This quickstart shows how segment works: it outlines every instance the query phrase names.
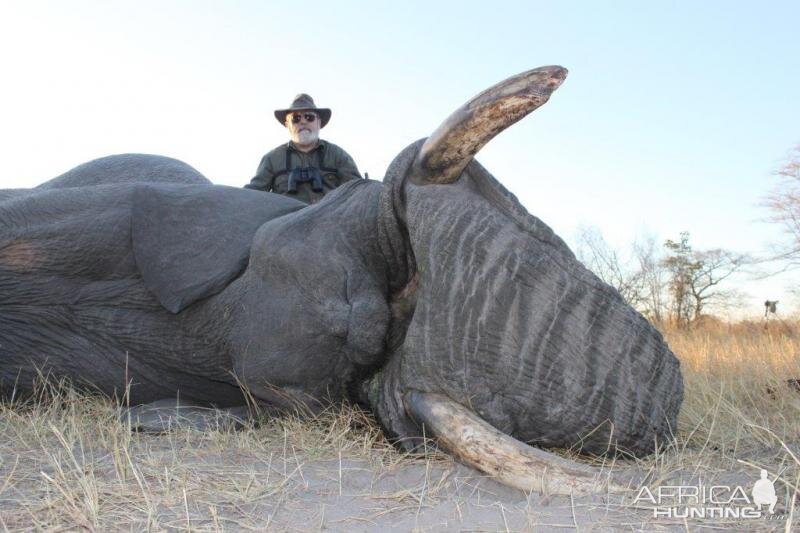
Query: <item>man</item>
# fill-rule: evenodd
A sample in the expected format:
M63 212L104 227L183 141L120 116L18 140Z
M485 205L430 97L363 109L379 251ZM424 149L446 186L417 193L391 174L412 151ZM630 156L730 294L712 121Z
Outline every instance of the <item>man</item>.
M289 108L274 111L277 120L287 128L290 138L288 143L277 147L263 157L255 175L246 188L272 192L290 196L309 204L318 202L325 194L347 181L362 178L353 159L341 148L332 143L319 139L319 132L329 121L332 111L327 108L317 108L312 98L306 94L298 94Z

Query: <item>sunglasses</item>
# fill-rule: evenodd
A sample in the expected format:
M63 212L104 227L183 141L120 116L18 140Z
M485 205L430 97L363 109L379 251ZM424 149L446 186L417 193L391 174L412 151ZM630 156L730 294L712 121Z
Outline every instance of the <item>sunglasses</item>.
M310 123L315 121L317 119L317 115L313 113L307 113L301 114L293 113L291 119L292 123L296 124L301 122L301 119L305 118L305 121Z

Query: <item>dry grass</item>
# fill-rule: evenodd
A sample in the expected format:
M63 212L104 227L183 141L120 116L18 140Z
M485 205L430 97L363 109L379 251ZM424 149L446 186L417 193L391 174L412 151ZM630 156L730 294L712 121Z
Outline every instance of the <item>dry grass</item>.
M800 378L800 322L745 322L733 324L712 321L690 329L661 328L671 348L681 361L685 390L674 443L654 455L637 462L649 475L646 483L650 488L662 484L693 484L700 480L707 486L715 484L741 485L748 493L762 468L767 469L771 479L778 477L775 485L779 498L778 511L785 514L791 510L785 499L797 491L800 475L800 392L789 380Z
M496 487L477 493L475 480L440 453L409 457L394 450L368 415L350 406L334 407L313 419L278 418L236 431L222 427L216 431L176 430L160 436L132 432L119 418L119 410L110 399L78 393L67 385L50 383L31 403L9 402L0 405L0 527L4 530L181 530L204 531L239 530L355 530L383 528L388 519L406 529L435 530L445 528L429 517L452 512L452 523L468 524L475 515L475 493L484 519L491 512L493 529L505 530L579 526L586 523L599 527L650 530L687 525L682 522L654 521L641 511L630 511L631 496L606 504L568 499L562 507L534 495L512 496ZM619 462L619 470L638 469L648 487L700 478L756 480L760 467L781 478L775 487L797 486L800 467L792 455L800 456L800 393L786 384L788 378L800 378L800 323L782 323L765 330L761 324L713 324L687 331L665 329L665 336L682 363L685 380L685 397L674 444L645 459ZM613 507L630 510L626 515L614 515ZM560 508L564 520L552 519Z
M685 399L680 413L677 436L681 454L692 458L691 465L704 464L710 467L728 468L741 456L760 458L771 468L782 467L788 458L781 443L800 444L800 392L786 381L800 378L800 323L771 323L768 329L759 323L718 324L687 330L665 330L665 336L672 349L681 360L685 383Z
M341 405L308 420L289 416L268 420L257 426L236 430L224 428L214 431L175 430L161 436L133 432L120 420L118 407L110 399L79 393L65 384L51 385L33 402L0 405L0 527L4 530L32 529L145 530L183 529L188 530L265 529L288 498L314 484L316 489L341 494L346 471L361 469L389 472L405 462L428 462L448 459L432 454L428 458L409 457L398 453L384 438L374 421L359 409ZM322 484L316 472L309 478L307 470L316 468L317 461L334 460L337 464L324 470L338 473ZM403 500L403 495L390 495L390 499Z

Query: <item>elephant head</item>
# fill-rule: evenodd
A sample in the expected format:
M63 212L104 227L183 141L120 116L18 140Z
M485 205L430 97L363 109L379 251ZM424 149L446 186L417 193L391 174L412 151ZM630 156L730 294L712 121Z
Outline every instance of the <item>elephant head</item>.
M575 489L577 465L554 466L560 462L523 443L549 447L570 447L597 454L619 450L645 455L670 438L682 398L680 365L657 331L614 290L586 269L547 225L527 212L472 156L495 135L546 102L566 77L566 69L546 66L514 76L479 94L449 117L429 138L410 145L395 159L387 173L382 201L385 213L391 213L407 246L408 285L395 294L395 307L405 310L392 326L399 330L386 362L365 387L365 396L389 432L413 447L425 430L462 459L521 488L541 487L541 481L528 466L548 461L553 485L563 482L563 490Z

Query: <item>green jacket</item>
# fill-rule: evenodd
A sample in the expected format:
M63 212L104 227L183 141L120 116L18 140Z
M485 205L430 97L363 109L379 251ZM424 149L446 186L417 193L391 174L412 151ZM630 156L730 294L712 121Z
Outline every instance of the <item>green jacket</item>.
M310 204L318 202L325 194L347 181L362 178L353 160L343 149L332 143L320 139L318 146L313 150L307 153L297 150L291 142L278 146L263 157L258 167L256 174L245 188L272 192L289 196ZM320 169L323 190L319 192L312 191L312 182L300 182L296 184L297 191L294 195L288 192L289 174L293 168L315 167Z

